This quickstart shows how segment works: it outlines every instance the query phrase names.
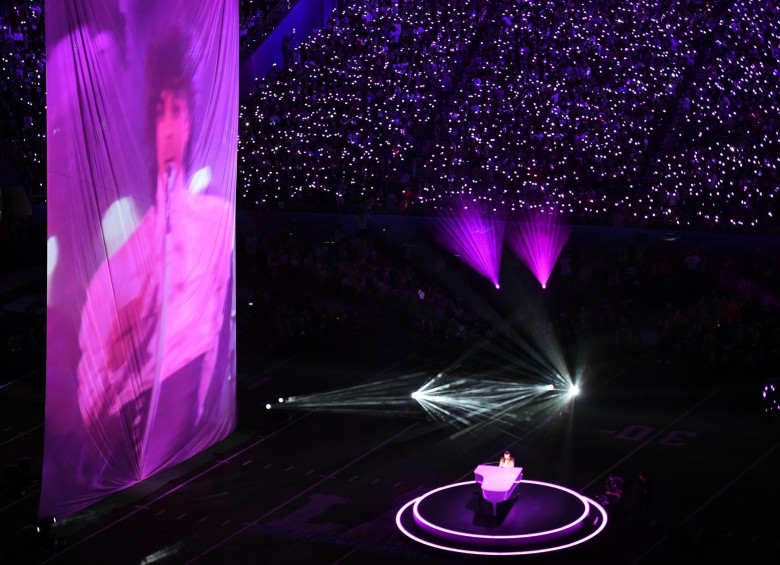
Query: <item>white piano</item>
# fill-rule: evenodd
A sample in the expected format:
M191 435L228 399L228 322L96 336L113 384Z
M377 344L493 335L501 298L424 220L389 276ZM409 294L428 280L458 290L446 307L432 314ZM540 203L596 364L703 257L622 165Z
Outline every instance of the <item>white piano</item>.
M492 504L493 514L495 517L497 510L497 504L509 499L515 491L517 487L522 480L522 467L510 467L508 468L482 464L477 466L474 471L476 483L481 484L482 494L483 498Z

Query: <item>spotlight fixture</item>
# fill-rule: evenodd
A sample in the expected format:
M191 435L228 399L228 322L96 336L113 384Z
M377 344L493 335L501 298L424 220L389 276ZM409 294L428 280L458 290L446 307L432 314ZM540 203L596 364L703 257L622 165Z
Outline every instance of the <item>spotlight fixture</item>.
M449 214L438 223L438 239L443 246L473 269L492 283L497 290L500 286L499 277L504 237L504 223L498 219L491 208L479 202L466 199L462 203L460 211Z
M575 397L580 393L580 389L578 385L574 384L572 385L571 385L568 391L568 395L571 399Z
M547 283L558 259L571 233L571 228L560 223L555 214L546 214L539 212L527 212L523 221L514 229L509 238L510 245L514 252L525 264L541 285L542 289L546 289Z

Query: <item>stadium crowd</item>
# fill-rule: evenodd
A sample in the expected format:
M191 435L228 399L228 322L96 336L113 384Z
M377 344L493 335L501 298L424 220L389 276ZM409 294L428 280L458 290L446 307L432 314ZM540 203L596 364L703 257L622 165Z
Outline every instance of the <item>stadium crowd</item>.
M239 20L240 56L242 61L251 55L273 29L274 21L269 17L272 11L279 7L288 11L292 3L288 0L283 1L275 0L239 0Z
M258 80L256 93L241 106L239 205L244 208L373 211L435 214L452 208L457 197L469 194L503 211L541 209L564 214L569 222L766 232L776 230L778 187L780 39L777 4L769 0L640 0L630 3L601 0L583 2L454 0L353 0L296 50L285 68ZM15 0L0 7L0 87L3 105L2 153L18 164L26 185L39 195L45 187L45 51L42 2ZM241 33L258 28L276 3L268 0L241 0Z
M674 134L670 148L658 161L653 182L654 190L667 201L665 216L677 223L684 217L695 216L710 224L728 222L737 227L754 227L778 214L775 202L778 198L780 137L780 5L769 1L734 0L717 23L717 33L680 104L680 126Z
M28 0L2 3L0 9L0 158L5 158L17 164L17 171L31 193L39 194L45 191L45 137L46 131L45 110L46 106L45 75L46 58L42 3Z
M239 204L245 208L359 211L368 206L376 211L427 214L452 209L454 198L467 193L505 211L534 208L565 214L571 222L746 231L774 231L778 188L777 77L780 70L778 59L777 6L769 0L641 0L629 3L600 0L577 3L552 0L529 2L363 0L352 3L300 46L285 68L257 81L256 93L241 107Z
M257 29L264 29L266 19L271 3L267 0L240 0L239 6L240 20L239 34L243 38L254 35Z

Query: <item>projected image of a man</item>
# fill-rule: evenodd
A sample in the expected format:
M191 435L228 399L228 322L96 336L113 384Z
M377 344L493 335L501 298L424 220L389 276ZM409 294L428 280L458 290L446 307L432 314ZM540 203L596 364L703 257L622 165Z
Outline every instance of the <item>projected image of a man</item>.
M158 170L167 177L162 181L167 182L167 178L173 171L182 171L184 163L184 151L190 140L191 120L188 102L181 92L174 90L166 89L160 93L156 108L156 130L157 164ZM181 175L178 175L177 181L181 181ZM160 199L158 195L158 203Z
M167 192L172 189L181 190L183 186L185 167L192 135L194 100L191 71L187 66L193 63L187 60L187 54L180 51L186 47L186 38L172 34L170 44L164 47L178 51L175 55L156 52L164 45L151 45L147 63L148 82L146 96L147 127L148 143L155 148L154 169L157 189L155 197L158 208L164 209L167 202Z
M232 208L221 198L209 195L207 166L190 175L191 146L196 113L193 80L196 63L187 35L177 30L155 37L147 50L144 100L146 117L146 144L149 149L151 186L146 202L139 202L137 207L147 209L135 230L98 271L90 284L82 321L81 335L82 357L79 367L79 399L82 416L90 426L104 426L106 433L89 435L98 438L93 447L113 465L114 433L132 444L138 479L177 461L200 446L191 444L192 430L212 413L208 392L222 375L216 366L218 354L218 337L222 328L231 270L232 234Z

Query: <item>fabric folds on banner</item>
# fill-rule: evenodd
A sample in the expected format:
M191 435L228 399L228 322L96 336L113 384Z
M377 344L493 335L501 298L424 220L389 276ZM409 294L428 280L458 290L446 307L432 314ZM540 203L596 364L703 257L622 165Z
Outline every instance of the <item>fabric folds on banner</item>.
M238 8L236 0L63 0L46 5L48 204L48 294L46 414L43 479L39 515L66 517L97 501L184 460L227 436L235 427L235 365L234 238L238 103Z

